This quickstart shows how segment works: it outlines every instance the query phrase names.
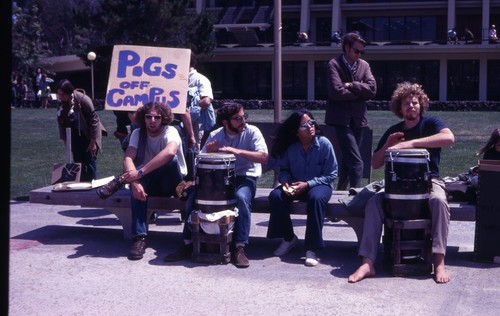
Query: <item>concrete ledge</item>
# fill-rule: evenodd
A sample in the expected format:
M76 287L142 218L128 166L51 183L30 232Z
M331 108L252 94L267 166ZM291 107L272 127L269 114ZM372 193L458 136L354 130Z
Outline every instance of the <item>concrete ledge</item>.
M123 227L123 233L125 238L131 238L131 232L130 190L126 189L120 190L112 196L107 199L101 199L96 195L96 190L55 192L52 191L52 186L49 186L30 191L29 197L30 203L35 203L53 205L77 205L88 208L100 208L108 210L118 218ZM347 191L334 191L328 205L326 213L326 218L333 220L342 220L348 224L354 231L359 241L362 235L364 218L355 216L346 209L338 200L348 196ZM148 204L148 219L153 212L161 214L175 212L179 212L184 206L184 202L175 197L149 197ZM458 221L475 221L475 213L476 209L475 205L464 203L450 202L451 220ZM270 213L268 198L271 188L258 188L256 194L253 204L252 212L259 213ZM295 201L292 205L292 214L301 214L306 215L306 204L303 202Z

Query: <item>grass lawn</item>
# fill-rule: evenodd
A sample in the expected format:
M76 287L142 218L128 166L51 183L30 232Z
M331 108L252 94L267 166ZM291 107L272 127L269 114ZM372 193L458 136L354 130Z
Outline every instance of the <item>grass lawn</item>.
M55 108L48 109L12 109L11 114L11 174L10 195L11 199L26 199L30 190L50 185L53 164L65 162L66 157L64 144L58 137ZM437 116L444 120L455 134L456 142L452 147L443 149L441 167L441 176L455 176L460 173L467 171L469 167L477 164L478 158L475 154L476 150L486 142L494 128L500 125L500 112L431 112L428 114ZM109 135L103 138L103 152L98 156L97 165L99 178L120 174L123 154L118 141L113 135L116 126L114 113L105 110L98 113ZM374 131L374 145L375 147L383 132L391 125L399 121L390 111L369 111L369 123ZM248 110L249 115L249 122L273 122L274 110ZM378 180L383 179L385 171L381 168L372 172L372 180ZM267 173L259 181L259 186L270 186L271 176ZM312 111L317 121L324 122L324 111ZM283 110L282 117L286 117L289 111Z

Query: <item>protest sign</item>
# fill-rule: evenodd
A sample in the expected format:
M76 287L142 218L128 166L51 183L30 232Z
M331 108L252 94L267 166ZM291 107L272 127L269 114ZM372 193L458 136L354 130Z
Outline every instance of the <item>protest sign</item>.
M187 97L189 66L191 53L189 49L127 45L114 45L105 103L105 110L134 111L148 102L155 101L166 104L171 107L173 113L185 113Z

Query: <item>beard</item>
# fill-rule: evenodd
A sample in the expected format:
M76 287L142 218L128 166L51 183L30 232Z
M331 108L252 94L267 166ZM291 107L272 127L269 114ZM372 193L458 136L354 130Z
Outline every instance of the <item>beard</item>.
M417 112L407 112L404 116L405 119L409 121L413 121L418 119L419 117L419 113Z
M234 133L237 134L241 133L246 127L246 122L245 124L244 122L243 127L240 132L240 128L241 126L237 127L233 127L230 123L228 126L228 129Z

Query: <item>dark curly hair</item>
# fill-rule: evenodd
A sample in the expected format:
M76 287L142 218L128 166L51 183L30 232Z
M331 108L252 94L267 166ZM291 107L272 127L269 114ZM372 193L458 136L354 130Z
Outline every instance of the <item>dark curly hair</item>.
M136 121L140 129L141 128L145 128L145 114L149 113L150 111L155 110L162 116L162 125L169 125L173 120L174 116L172 112L170 107L164 104L155 101L153 102L149 102L143 106L138 109L136 113Z
M429 99L427 95L420 85L416 83L404 82L398 84L392 95L390 104L390 108L393 113L400 118L404 118L401 109L401 103L404 98L409 97L416 97L420 105L420 117L428 110L429 106Z
M225 102L222 107L217 110L216 124L220 126L223 126L222 121L225 120L229 121L233 115L237 114L243 107L244 106L240 104L235 102Z
M291 113L285 121L281 123L276 132L276 135L272 142L271 153L272 158L279 158L287 149L290 145L294 143L299 141L297 134L303 116L307 114L313 121L314 119L312 113L305 109L301 109L295 111ZM315 125L316 134L320 136L321 132L317 123L313 124Z

